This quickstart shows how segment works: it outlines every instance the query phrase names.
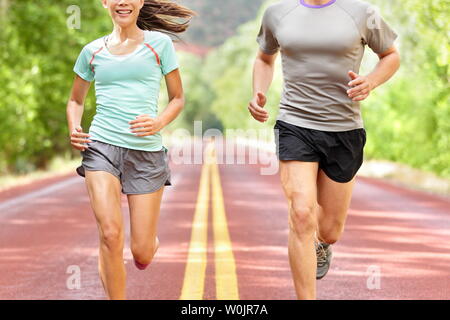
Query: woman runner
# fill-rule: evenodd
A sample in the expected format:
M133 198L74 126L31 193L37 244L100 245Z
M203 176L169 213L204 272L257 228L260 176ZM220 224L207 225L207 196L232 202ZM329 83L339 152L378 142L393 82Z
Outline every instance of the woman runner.
M176 56L172 40L166 33L179 33L186 30L190 19L194 13L188 9L170 1L148 0L102 0L103 7L108 11L114 25L112 32L85 45L78 57L73 70L76 74L67 108L67 114L71 145L82 153L82 165L77 168L77 173L84 178L99 232L99 253L98 266L100 278L108 299L126 299L126 273L123 259L124 235L121 207L121 192L127 195L130 213L131 235L131 249L136 267L142 271L150 264L158 248L157 226L164 186L170 184L170 171L167 158L167 150L162 144L161 130L175 119L184 107L184 95ZM80 126L86 97L91 81L95 81L97 109L88 133L84 133ZM163 75L167 86L169 103L162 113L158 115L158 96Z

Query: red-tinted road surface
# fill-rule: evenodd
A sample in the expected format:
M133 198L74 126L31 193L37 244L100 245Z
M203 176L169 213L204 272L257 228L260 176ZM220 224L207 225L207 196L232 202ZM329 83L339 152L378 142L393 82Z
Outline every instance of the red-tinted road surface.
M333 262L328 275L318 282L318 299L450 299L450 200L404 189L372 179L358 177L344 235L333 247ZM24 187L19 187L0 193L0 299L105 299L97 271L98 235L84 180L75 174L43 180ZM235 258L240 299L295 299L287 255L287 207L277 175L267 176L260 174L260 165L219 165L229 230ZM122 197L123 213L127 228L126 249L124 255L127 265L128 299L179 299L183 282L202 165L172 165L172 187L166 187L159 227L161 246L151 267L145 271L138 271L134 266L129 248L127 196ZM204 299L215 299L213 239L210 213L208 241L209 248ZM81 289L68 289L67 281L71 279L70 266L81 271Z

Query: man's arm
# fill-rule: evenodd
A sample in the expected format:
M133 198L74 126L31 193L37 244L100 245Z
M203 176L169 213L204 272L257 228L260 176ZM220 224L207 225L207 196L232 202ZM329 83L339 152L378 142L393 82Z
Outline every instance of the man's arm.
M352 71L349 71L349 76L353 80L349 82L349 86L354 88L347 90L348 96L354 101L360 101L364 100L369 96L370 92L390 79L396 72L399 68L400 64L400 56L395 46L394 46L382 53L378 54L380 59L374 70L366 76L360 76Z
M253 72L253 99L249 103L248 109L252 115L257 121L264 122L268 120L269 115L267 111L263 108L265 105L267 100L265 95L268 90L273 79L275 61L278 53L271 55L267 54L260 50L259 51L255 60Z

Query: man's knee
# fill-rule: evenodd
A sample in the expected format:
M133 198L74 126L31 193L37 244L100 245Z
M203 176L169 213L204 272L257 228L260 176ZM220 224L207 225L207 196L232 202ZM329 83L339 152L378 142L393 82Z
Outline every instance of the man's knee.
M341 221L337 219L332 219L330 220L324 221L320 221L319 226L319 237L321 241L329 244L333 244L337 242L340 238L343 232L344 227L344 223Z
M290 199L291 206L290 211L290 226L293 231L297 236L301 238L305 237L309 238L315 231L316 227L316 215L315 211L316 205L313 201L301 198L294 197Z

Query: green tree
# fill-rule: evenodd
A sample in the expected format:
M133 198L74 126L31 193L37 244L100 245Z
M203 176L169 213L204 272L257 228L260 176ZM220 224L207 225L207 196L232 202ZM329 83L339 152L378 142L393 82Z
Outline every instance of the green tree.
M83 45L101 35L110 27L109 19L100 2L84 0L78 2L81 12L81 29L70 29L67 25L67 9L74 1L63 0L57 1L43 0L38 2L29 0L11 1L3 1L0 40L0 87L0 102L2 100L0 129L1 153L0 171L5 172L24 172L46 167L52 157L71 151L68 135L65 108L74 74L72 68L76 58ZM95 108L92 93L86 104L86 113L88 117Z

